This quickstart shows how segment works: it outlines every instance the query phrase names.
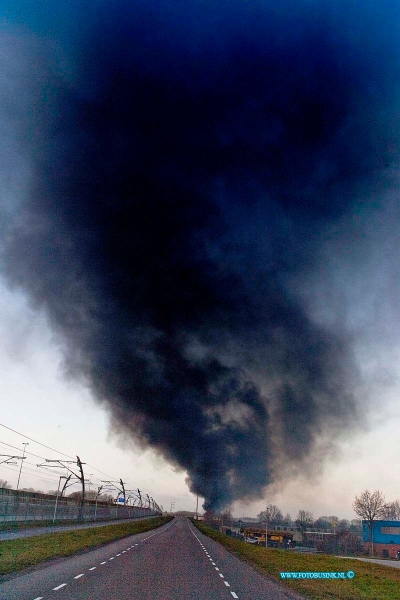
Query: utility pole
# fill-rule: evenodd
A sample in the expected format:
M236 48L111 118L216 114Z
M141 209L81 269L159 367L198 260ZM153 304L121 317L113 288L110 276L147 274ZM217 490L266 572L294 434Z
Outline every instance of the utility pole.
M68 483L72 477L72 474L70 474L66 477L64 477L65 479L64 485L63 485L60 496L62 497L64 492L68 486ZM72 484L71 484L69 485L74 485Z
M120 478L120 484L122 488L122 490L124 501L124 507L126 504L126 495L125 491L124 482L123 483L122 478Z
M84 516L84 512L85 490L85 482L83 470L83 464L80 459L78 455L77 458L77 466L79 467L81 476L77 478L80 479L82 486L82 494L80 504L80 508L78 516L78 520L83 520Z
M17 485L16 489L18 490L19 488L19 486L21 474L22 469L23 461L25 458L26 445L29 445L29 443L25 443L27 442L23 443L24 447L23 451L23 455L21 459L21 462L19 474L18 478Z
M84 511L85 489L85 482L83 470L83 465L86 463L82 463L78 455L77 457L77 461L67 461L56 459L46 459L46 463L58 463L56 464L50 465L54 467L59 466L67 469L71 474L68 480L73 476L79 481L81 482L82 488L82 493L79 507L78 518L81 521L84 517ZM76 464L79 468L80 475L74 472L70 467L66 466L68 464ZM38 464L37 467L42 467L47 466L44 464ZM67 480L62 491L63 492L67 486Z
M100 487L99 485L97 492L95 500L95 509L94 520L96 520L97 514L97 506L98 498L100 494L100 493L104 486L102 484Z

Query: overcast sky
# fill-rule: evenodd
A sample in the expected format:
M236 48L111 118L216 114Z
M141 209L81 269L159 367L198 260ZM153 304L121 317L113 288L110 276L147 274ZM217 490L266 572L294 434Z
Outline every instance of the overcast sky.
M380 489L389 501L399 498L396 470L399 454L400 263L399 134L398 108L400 97L399 7L393 0L336 2L297 0L245 2L194 0L181 6L168 0L69 2L68 6L0 0L4 13L0 41L1 204L0 209L0 382L2 397L0 453L22 452L24 439L29 443L19 486L55 490L59 473L35 466L45 459L79 455L93 486L110 477L147 493L166 508L195 510L197 493L207 508L233 507L234 514L254 516L271 501L295 517L299 509L351 519L353 497L366 489ZM19 465L2 465L0 476L16 486Z

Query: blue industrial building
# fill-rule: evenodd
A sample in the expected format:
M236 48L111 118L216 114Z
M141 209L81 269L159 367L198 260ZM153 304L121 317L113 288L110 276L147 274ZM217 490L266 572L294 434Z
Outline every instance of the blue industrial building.
M378 520L373 523L373 530L374 553L384 557L397 558L397 554L400 550L400 521ZM363 520L362 524L363 542L370 542L370 526L368 521Z

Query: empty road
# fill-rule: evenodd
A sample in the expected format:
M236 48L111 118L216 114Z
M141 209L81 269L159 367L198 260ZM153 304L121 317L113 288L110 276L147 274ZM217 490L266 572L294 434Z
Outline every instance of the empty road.
M109 544L99 549L66 559L9 580L0 585L0 600L108 600L113 597L131 600L229 600L236 598L242 600L284 600L301 598L279 585L269 580L232 555L217 543L201 533L185 518L176 518L171 522L155 530L135 535Z

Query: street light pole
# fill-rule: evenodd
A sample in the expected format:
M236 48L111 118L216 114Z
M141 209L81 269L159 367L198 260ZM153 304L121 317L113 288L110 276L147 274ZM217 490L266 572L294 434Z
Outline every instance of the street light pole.
M19 487L19 486L21 474L23 462L24 458L25 460L25 455L26 445L29 445L29 443L23 443L24 447L23 451L23 455L21 461L20 469L19 473L18 480L16 488L18 491Z

